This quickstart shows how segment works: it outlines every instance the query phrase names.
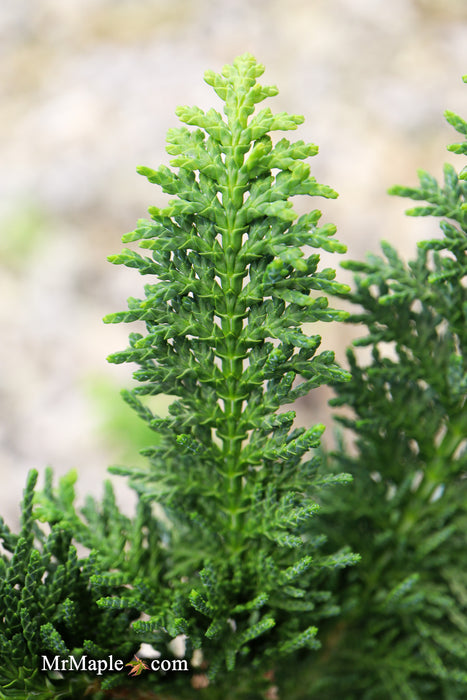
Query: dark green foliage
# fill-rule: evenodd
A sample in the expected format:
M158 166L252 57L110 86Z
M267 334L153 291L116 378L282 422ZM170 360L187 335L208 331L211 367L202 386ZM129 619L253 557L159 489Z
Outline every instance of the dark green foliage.
M355 292L334 281L334 269L320 269L318 249L343 253L332 225L319 225L319 210L297 217L290 199L296 195L335 197L333 189L317 183L304 161L318 149L301 141L272 140L269 132L294 130L304 119L255 107L278 90L256 83L264 68L247 53L218 74L206 72L206 79L224 104L224 114L181 106L176 112L185 126L168 131L171 167L138 169L173 198L164 209L155 208L124 241L139 244L143 254L130 248L110 259L150 276L143 299L129 299L129 310L106 317L107 322L140 322L128 349L111 355L112 363L135 362L137 387L123 396L154 433L154 445L143 450L148 466L112 468L127 477L137 496L135 517L120 512L110 483L106 482L102 502L89 498L81 510L75 507L74 473L53 486L50 470L41 494L34 496L36 473L30 475L23 502L21 532L16 536L0 520L0 697L19 700L73 698L155 700L198 697L202 700L257 700L279 696L281 700L461 700L467 696L467 413L467 322L467 173L445 165L443 185L422 171L419 189L396 187L391 192L427 203L407 213L441 217L442 238L421 243L416 259L406 264L392 247L383 243L384 256L345 264L357 273ZM40 655L126 659L133 672L142 665L132 658L142 642L154 645L164 659L174 658L173 641L179 637L190 673L110 673L100 678L87 672L40 673ZM294 429L295 412L283 407L323 384L336 386L334 405L352 409L338 419L356 438L351 447L342 440L334 454L323 457L318 449L324 425ZM349 350L350 374L337 367L332 352L319 352L320 335L304 335L302 324L346 319L346 314L329 307L326 295L346 295L361 309L347 320L367 326L368 333L355 344L372 349L367 365ZM162 393L174 398L167 416L154 416L147 398ZM446 119L465 138L467 123L449 111ZM466 155L467 140L449 149Z
M106 317L108 322L144 321L146 332L130 334L130 348L111 356L111 362L135 362L139 367L134 376L140 385L124 397L158 435L157 445L143 452L149 457L148 468L113 470L126 475L144 502L159 502L170 521L165 579L170 582L167 605L151 590L137 601L152 618L139 626L157 646L176 634L186 634L188 648L202 649L211 677L233 670L239 657L243 668L272 668L282 656L303 647L318 648L317 626L320 620L338 612L323 584L323 572L357 561L346 547L329 557L320 554L321 538L307 540L303 534L317 511L316 499L322 485L317 482L318 457L309 452L318 446L324 426L293 429L294 412L279 413L280 408L318 386L342 380L348 375L335 364L333 352L319 352L320 336L307 337L300 328L304 322L340 320L345 314L329 307L325 293L342 294L347 288L334 281L334 269L319 270L319 253L304 254L303 246L340 252L345 248L333 239L334 225L319 226L319 210L297 218L289 198L298 195L336 197L335 191L316 182L304 160L318 151L314 145L280 139L275 146L268 132L294 130L304 118L263 109L254 114L256 104L278 91L256 83L264 68L247 53L218 74L207 72L205 78L224 103L225 118L218 111L181 107L176 112L186 126L168 131L168 148L172 167L138 170L174 198L165 209L150 208L151 220L140 220L137 230L123 237L126 242L138 241L149 256L127 249L109 259L152 276L143 300L129 299L129 310ZM175 396L167 417L154 416L143 397L162 393ZM343 476L328 481L346 481Z
M420 189L394 187L391 192L430 204L407 211L411 215L440 215L442 238L421 243L417 257L406 265L388 244L383 244L384 258L371 255L366 263L344 263L358 274L352 300L363 309L349 320L368 326L368 334L355 344L369 346L372 352L370 364L360 364L349 350L352 380L340 387L334 404L352 407L354 416L339 419L356 433L356 451L343 445L334 457L334 467L353 473L354 483L336 500L330 496L327 529L331 546L338 547L344 543L362 554L361 565L344 573L338 582L338 599L343 611L337 630L329 631L325 654L331 667L319 670L323 689L320 698L344 697L348 700L459 699L467 697L467 416L465 405L467 386L467 237L467 170L459 176L451 165L445 165L443 186L426 173L420 172ZM463 136L467 135L467 123L449 111L446 118ZM466 154L466 142L450 149Z
M39 526L33 511L33 499L37 473L31 471L25 491L22 509L22 527L19 535L12 534L3 523L0 539L4 552L0 559L0 698L14 698L18 700L68 698L82 698L88 689L95 684L96 678L84 673L67 674L63 679L54 674L42 672L42 655L46 654L51 662L55 655L67 657L70 653L78 659L85 653L97 659L109 655L109 639L111 639L111 653L129 659L140 644L129 633L129 625L137 614L135 610L114 611L101 608L96 601L104 594L114 592L115 586L93 587L90 581L101 573L96 552L80 559L72 542L73 531L62 513L59 523L48 517L49 534ZM102 541L99 537L98 544L102 549ZM101 514L98 522L104 522Z

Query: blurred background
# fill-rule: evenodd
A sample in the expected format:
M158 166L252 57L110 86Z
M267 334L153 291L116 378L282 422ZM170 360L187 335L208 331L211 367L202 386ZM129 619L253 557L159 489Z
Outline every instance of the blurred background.
M109 265L105 256L120 251L120 237L146 215L147 206L164 201L158 189L135 173L136 164L156 167L170 158L164 152L166 130L178 123L173 111L179 103L218 108L218 99L202 78L205 69L219 70L246 50L267 66L262 82L279 86L280 94L268 103L273 110L301 114L307 118L295 137L318 143L321 153L311 161L313 175L341 193L337 201L298 202L298 209L321 208L325 219L338 224L338 238L348 246L350 258L362 258L367 251L377 252L381 238L396 244L406 258L413 256L417 241L436 234L437 222L403 217L409 202L389 197L385 192L392 183L415 185L417 167L441 177L443 161L460 166L460 158L445 151L455 133L442 116L446 108L466 116L467 90L460 77L467 72L467 3L463 0L256 0L7 0L0 4L0 367L0 514L14 523L27 470L52 465L58 475L76 467L79 474L79 493L98 493L108 464L138 461L137 446L148 441L148 433L119 398L119 388L131 384L131 368L106 364L107 354L126 347L129 327L103 325L104 314L125 308L127 295L137 296L142 285L136 272ZM300 424L328 420L326 392L316 392L298 405ZM335 349L341 361L353 331L324 327L324 346ZM129 499L120 483L118 489L124 502ZM335 267L339 261L337 256L325 261Z

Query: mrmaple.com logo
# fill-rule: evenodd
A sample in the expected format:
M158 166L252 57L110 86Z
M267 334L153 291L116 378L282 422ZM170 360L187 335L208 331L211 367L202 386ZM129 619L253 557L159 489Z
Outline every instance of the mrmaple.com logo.
M143 671L162 672L182 672L189 671L187 659L164 659L156 658L143 660L135 655L132 661L125 663L122 659L116 658L114 658L112 654L105 658L95 659L84 655L78 658L71 655L64 657L57 655L51 658L42 654L42 660L41 671L63 673L73 671L94 673L99 676L107 672L122 672L126 666L130 666L129 676L139 676Z

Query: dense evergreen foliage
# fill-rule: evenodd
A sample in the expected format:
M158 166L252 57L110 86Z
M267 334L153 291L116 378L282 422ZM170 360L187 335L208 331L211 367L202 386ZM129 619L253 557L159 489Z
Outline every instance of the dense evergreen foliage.
M131 246L109 259L148 276L144 299L129 299L128 310L107 316L106 322L138 322L127 349L110 356L112 363L135 362L137 386L123 396L154 432L154 446L143 449L147 466L111 469L127 477L138 498L134 517L121 514L109 482L101 502L89 498L80 510L75 506L73 473L54 486L48 470L44 490L34 497L37 474L31 473L22 505L22 530L17 536L1 523L0 698L114 698L295 699L346 700L461 700L467 694L466 413L467 288L466 284L467 174L446 165L443 186L423 171L419 189L396 187L391 192L427 203L407 213L441 217L442 238L421 243L416 259L406 264L392 247L383 243L383 256L343 264L357 273L353 292L335 280L335 270L321 268L319 250L344 253L331 224L321 224L318 209L298 217L290 199L296 195L336 197L334 190L315 181L305 160L317 152L315 145L272 138L270 132L295 130L304 118L255 107L278 90L256 82L265 69L246 53L220 72L204 76L224 105L224 114L181 106L176 112L183 125L167 133L171 167L138 170L174 198L123 238ZM337 387L333 405L348 408L338 419L346 428L336 451L325 456L319 448L324 425L294 428L295 412L283 407L323 384ZM371 360L365 364L353 349L348 352L350 373L337 366L332 351L319 351L321 336L304 334L303 323L356 322L367 330L357 344L371 347ZM130 673L41 672L42 655L97 659L120 658L132 664ZM131 661L143 641L167 659L186 658L189 672L148 672ZM351 316L330 307L327 296L346 296L361 308ZM150 398L161 393L173 397L167 416L154 415ZM465 138L467 123L449 111L446 118ZM467 140L450 148L456 153L467 154Z
M150 208L151 220L140 221L137 229L123 238L151 252L150 258L128 248L110 260L152 276L143 300L129 299L129 310L106 318L111 322L145 321L146 332L130 335L130 349L111 355L111 362L136 362L139 368L134 375L140 385L125 397L160 436L156 447L147 450L148 468L122 470L144 501L160 502L170 522L169 557L162 575L172 586L150 594L142 606L151 618L143 626L159 645L162 629L186 635L189 648L201 649L209 665L209 678L234 670L239 656L243 667L269 669L283 656L303 647L316 648L319 621L338 612L323 582L323 570L349 565L357 559L346 547L325 557L320 554L321 538L304 539L305 528L317 511L316 498L321 488L346 476L317 477L318 458L309 451L318 445L324 426L293 429L294 411L279 413L280 408L325 382L331 384L348 375L335 364L332 351L318 353L321 337L304 335L303 322L340 320L344 314L329 307L325 293L343 293L347 288L334 281L335 270L319 268L319 253L304 254L303 246L343 253L344 247L333 239L334 225L319 226L319 210L297 217L289 199L295 195L336 197L334 190L317 183L304 159L318 152L315 145L281 139L274 146L269 132L295 129L304 118L264 109L254 114L256 104L278 91L256 83L264 68L246 54L218 74L207 72L205 78L224 103L225 118L213 108L206 113L197 108L180 107L176 113L187 126L169 130L167 149L174 169L138 170L174 198L165 209ZM155 417L141 398L162 393L175 396L167 418Z
M54 495L49 471L43 500L46 505L33 514L33 504L37 473L30 472L22 506L22 528L17 536L1 521L0 542L4 552L0 558L0 698L51 700L57 698L80 698L92 691L100 688L95 675L86 673L50 674L43 672L45 655L50 667L56 655L66 658L71 654L78 659L84 654L97 659L112 653L117 657L129 658L140 646L135 635L131 633L130 623L139 615L135 609L102 609L97 601L106 595L115 594L116 587L100 581L101 575L118 562L118 554L133 537L124 535L122 518L115 506L112 490L108 483L102 509L89 499L86 510L91 520L78 520L73 508L73 475L64 478ZM72 540L85 539L91 550L88 556L80 558ZM47 522L47 526L38 526L38 516ZM82 538L74 528L79 525ZM91 549L95 543L100 552Z
M363 556L360 565L339 579L338 600L342 608L338 638L332 639L335 673L326 672L330 698L345 696L348 700L395 698L464 698L467 694L467 535L467 416L465 404L467 388L467 168L458 175L454 167L446 163L442 185L426 172L419 171L420 188L393 187L391 193L428 203L406 211L411 216L440 216L441 238L420 242L417 257L406 265L390 245L383 244L384 257L370 256L365 263L345 262L344 266L356 272L356 289L349 297L363 309L348 320L366 326L369 332L354 344L371 347L371 361L364 365L351 349L348 354L352 380L340 387L334 405L352 407L353 417L339 419L356 434L356 451L344 444L334 457L334 466L354 475L353 486L328 500L327 531L331 545L348 544ZM467 122L447 111L446 118L465 139L467 135ZM467 154L467 141L449 147L450 151Z

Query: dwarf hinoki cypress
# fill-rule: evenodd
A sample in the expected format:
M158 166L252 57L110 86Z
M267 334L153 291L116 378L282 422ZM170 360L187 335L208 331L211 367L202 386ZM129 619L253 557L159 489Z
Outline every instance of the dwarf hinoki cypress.
M108 322L139 322L128 349L111 355L111 362L135 362L137 386L123 396L154 431L154 446L146 450L147 467L114 467L112 472L127 475L138 497L134 518L121 513L108 482L101 503L89 498L80 510L75 505L73 473L53 486L50 470L42 493L34 495L36 473L30 475L22 507L22 530L17 537L0 521L0 698L149 700L183 698L262 700L279 696L280 700L462 700L467 694L467 568L465 537L467 522L467 418L466 174L446 165L444 185L422 171L419 188L393 188L394 193L428 203L407 213L441 217L442 238L421 243L417 258L406 265L391 246L383 244L384 256L345 264L357 273L354 292L335 281L334 270L319 267L319 250L344 253L331 224L320 225L319 210L298 216L291 201L295 194L333 198L336 192L313 179L306 160L318 151L313 145L271 136L272 132L296 130L303 118L256 107L278 91L257 82L264 69L248 53L206 79L223 103L223 112L182 107L176 111L183 125L168 132L169 166L139 171L174 198L163 208L154 208L124 240L138 245L110 258L148 276L144 299L129 299L129 310L106 317ZM324 426L294 428L294 411L283 408L322 384L336 386L336 404L352 410L339 420L357 436L351 449L342 439L334 453L326 456L318 449ZM332 352L319 352L321 337L304 333L303 324L337 320L363 324L369 331L357 344L371 346L372 358L366 365L349 350L350 374L336 366ZM53 658L124 658L133 675L39 672L42 656ZM154 646L164 660L178 653L191 663L190 673L145 673L145 664L135 659L141 642ZM330 307L326 296L346 296L361 307L352 317ZM154 415L151 398L163 393L173 398L167 415ZM467 123L449 111L446 118L465 138ZM466 141L450 147L456 153L467 154Z
M420 242L417 257L406 264L389 244L383 243L384 258L372 255L366 262L344 262L345 267L356 271L356 289L349 297L363 309L349 320L366 326L369 333L355 343L372 348L372 360L365 366L351 350L348 354L352 380L340 386L335 404L352 407L355 417L340 420L357 434L357 454L353 456L346 445L335 454L335 468L348 470L355 477L352 486L328 499L325 526L330 546L349 545L363 555L361 564L340 578L336 591L341 609L339 635L334 634L328 669L321 669L321 698L357 700L377 698L411 698L419 700L460 699L467 696L467 560L466 536L467 518L467 255L467 168L458 173L451 164L444 165L444 183L419 170L420 188L394 187L389 192L427 204L406 211L411 216L440 216L441 238ZM456 153L467 155L467 122L451 112L446 112L447 121L464 137L464 141L449 148Z
M152 619L143 626L159 638L165 627L186 635L188 644L201 649L213 678L219 669L233 670L239 653L244 663L268 669L282 655L304 647L316 648L319 620L337 612L322 582L324 570L353 563L357 558L346 550L324 557L319 552L320 538L306 538L306 527L317 511L316 498L323 484L346 480L345 476L317 478L318 457L309 451L318 446L324 425L293 429L294 411L278 411L315 387L344 380L346 373L335 364L333 352L318 352L320 337L303 333L303 322L342 320L344 313L329 307L325 293L342 294L347 288L335 281L333 269L319 269L319 253L304 254L303 246L343 253L344 247L333 239L334 225L319 225L319 210L298 217L289 198L298 195L336 197L335 191L312 178L306 159L318 152L315 145L281 139L274 144L270 132L295 130L304 118L263 109L255 113L255 106L278 91L257 82L264 69L247 53L218 74L207 72L205 78L224 104L224 113L180 106L176 113L185 126L169 130L167 150L173 167L139 168L139 172L174 197L165 208L150 207L151 220L140 220L137 230L123 237L125 242L137 241L150 257L128 249L109 259L151 276L143 300L129 299L129 310L106 317L109 322L144 321L147 332L130 335L130 349L110 356L112 362L135 362L139 367L134 376L140 385L125 396L159 436L156 447L144 451L149 459L147 468L113 470L127 475L142 499L159 502L171 521L169 568L163 575L173 589L154 593L141 603ZM141 397L163 393L175 396L167 417L154 416Z
M73 475L63 478L56 493L52 495L49 471L43 507L34 509L34 491L38 472L30 472L21 509L22 525L19 535L15 534L0 520L0 540L3 552L0 560L0 697L16 700L54 700L58 698L82 698L98 688L92 673L71 674L66 678L56 673L51 679L41 672L44 658L51 659L57 655L79 657L84 654L97 658L108 656L109 648L116 657L129 658L139 646L136 635L131 633L130 623L140 615L135 608L104 609L97 604L99 599L117 592L116 582L103 581L100 586L90 584L118 562L118 550L124 551L126 545L133 545L130 521L118 512L110 485L106 489L106 495L101 508L89 500L86 510L90 517L89 523L79 520L73 509ZM74 538L85 542L91 548L96 543L100 549L81 559L76 548L72 542ZM48 524L44 527L37 524L38 516Z

